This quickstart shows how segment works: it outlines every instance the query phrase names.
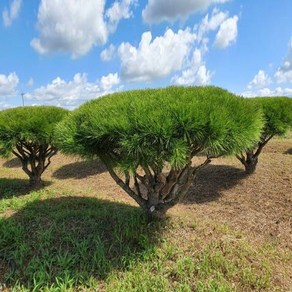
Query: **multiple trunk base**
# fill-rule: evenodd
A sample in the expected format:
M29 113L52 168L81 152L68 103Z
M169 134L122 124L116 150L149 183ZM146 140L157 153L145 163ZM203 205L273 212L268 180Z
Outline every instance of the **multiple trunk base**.
M258 161L258 156L257 156L252 152L254 151L247 151L245 155L244 154L238 155L236 156L240 162L244 165L245 169L245 172L248 174L253 174L256 170L257 165Z
M24 142L26 141L21 141L16 144L16 148L12 153L19 158L22 164L22 168L24 172L28 175L29 179L29 186L33 189L38 189L42 187L41 175L47 168L51 162L50 158L57 153L57 149L54 145L44 144L39 145L34 143Z
M132 174L125 172L122 178L117 174L111 164L109 164L110 159L107 157L101 158L101 159L108 169L109 173L118 185L135 200L144 211L149 221L158 219L159 220L165 218L167 210L174 206L184 198L193 182L198 170L212 161L207 157L204 163L198 166L192 166L191 159L189 161L186 166L180 169L171 169L166 175L163 171L163 169L156 166L141 166L141 170L136 169Z
M248 149L245 153L241 153L240 155L236 155L236 156L240 162L244 165L246 173L251 174L255 172L256 170L257 165L259 156L261 153L265 145L272 139L274 135L263 135L257 145L257 146L252 149Z

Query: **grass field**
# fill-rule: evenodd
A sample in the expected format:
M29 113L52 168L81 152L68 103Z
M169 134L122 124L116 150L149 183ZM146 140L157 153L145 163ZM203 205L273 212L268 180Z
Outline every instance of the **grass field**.
M111 179L102 165L96 161L83 161L60 155L53 158L52 164L44 175L45 187L38 191L29 191L26 178L16 159L0 160L0 291L197 291L292 291L292 138L272 140L260 158L257 172L251 176L246 176L240 163L234 158L216 159L202 171L184 202L171 209L165 222L147 224L141 211L135 204Z

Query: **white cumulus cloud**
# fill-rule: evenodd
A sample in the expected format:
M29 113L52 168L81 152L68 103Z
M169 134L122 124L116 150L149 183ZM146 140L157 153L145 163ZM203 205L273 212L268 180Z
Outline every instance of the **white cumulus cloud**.
M259 96L287 96L292 97L292 88L289 86L292 81L292 39L291 37L288 48L288 53L284 59L282 64L274 73L272 78L262 70L259 71L248 85L246 91L241 94L248 97ZM281 86L278 85L281 84Z
M283 63L281 67L278 68L276 72L274 77L275 77L277 83L292 83L292 37L289 43L288 54L285 58Z
M3 23L5 27L7 27L11 25L12 23L19 15L22 3L22 0L15 0L11 1L10 7L9 9L5 8L2 13Z
M228 14L227 12L223 12L217 9L213 9L212 14L211 13L210 17L208 13L203 19L198 27L198 36L200 40L210 31L214 31L218 29L223 22L228 18Z
M209 84L214 73L208 69L204 58L208 50L208 45L210 36L210 32L217 32L218 41L224 42L224 46L235 42L237 31L237 26L238 16L229 17L228 12L223 12L216 8L214 8L211 14L207 14L193 29L189 28L175 32L171 29L167 29L163 36L152 37L152 32L143 32L139 45L135 46L129 43L122 43L118 49L118 53L121 60L121 76L126 80L132 82L150 82L175 74L171 79L174 84ZM225 34L226 28L232 27L230 36ZM235 23L235 28L231 25ZM107 50L104 54L106 58Z
M272 81L268 74L263 70L259 70L259 72L255 75L253 79L248 85L248 89L251 89L255 87L260 88L266 87L268 85L272 83Z
M120 84L120 80L117 73L104 76L101 79L94 82L89 82L86 74L78 73L74 75L73 80L67 81L64 80L59 77L55 78L52 82L45 86L36 89L31 93L26 95L26 99L27 99L38 104L47 104L60 106L65 107L72 109L78 106L84 102L88 100L96 98L103 95L108 94L120 89L118 86Z
M223 49L227 47L236 41L238 32L237 25L239 19L237 15L234 16L227 19L222 23L221 24L218 32L217 33L216 38L214 44L217 48Z
M37 26L39 33L39 38L35 38L31 41L31 45L38 53L43 54L55 52L68 52L75 58L84 55L94 46L106 43L110 33L114 32L119 21L124 18L129 18L131 15L130 7L134 2L134 0L127 0L115 1L109 9L105 11L105 0L65 0L61 1L57 0L41 0L38 12L38 19Z
M118 75L116 72L115 74L111 73L106 76L102 76L101 80L100 81L100 88L105 92L104 94L111 91L113 87L118 85L120 84L120 80Z
M149 82L169 75L169 74L181 69L190 52L192 44L196 39L197 35L189 30L191 29L180 30L176 33L169 29L168 29L163 36L157 37L153 40L151 32L147 32L143 33L138 47L134 47L129 43L123 43L119 46L118 51L121 61L122 77L131 82Z
M225 21L229 19L229 15L227 12L223 12L215 8L210 15L208 14L204 17L200 23L196 26L195 30L197 34L196 46L193 52L192 59L181 72L177 74L172 78L172 83L180 85L206 85L211 83L211 80L214 73L208 69L204 60L204 55L208 52L209 32L218 30Z
M292 88L286 88L282 87L270 88L266 87L256 90L249 90L242 93L241 95L247 97L258 97L263 96L261 97L276 96L285 96L292 97Z
M136 3L136 0L122 0L119 2L114 2L112 6L106 11L106 16L108 19L108 27L110 31L115 31L118 24L120 20L125 19L127 19L133 16L133 14L131 10L131 6Z
M0 96L3 97L12 96L18 93L16 91L17 86L19 83L19 79L16 73L14 72L8 75L0 74Z
M173 77L172 81L174 84L181 85L205 85L210 84L213 73L207 69L202 57L202 53L200 50L196 48L193 53L193 55L192 60L190 65L187 69L182 71L181 75L177 75Z
M108 48L104 49L101 53L100 56L102 60L102 61L106 62L111 61L115 54L116 50L115 46L112 43Z
M275 74L275 77L277 81L277 83L292 83L292 70L283 70L283 68L279 68Z
M150 23L158 23L164 21L174 21L178 19L183 19L187 17L192 14L205 9L212 4L228 2L230 0L169 0L149 0L145 8L142 13L143 18L145 22Z

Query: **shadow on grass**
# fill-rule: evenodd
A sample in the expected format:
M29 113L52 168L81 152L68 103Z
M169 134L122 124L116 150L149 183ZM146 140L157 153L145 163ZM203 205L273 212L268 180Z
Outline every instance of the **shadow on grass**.
M0 178L0 199L3 198L7 198L15 196L19 196L27 194L29 191L28 181L24 179L16 179L4 178Z
M292 148L288 149L288 150L283 153L286 154L292 155Z
M186 204L198 203L199 204L208 202L216 200L221 197L221 192L234 186L241 180L248 176L243 169L236 168L231 166L221 165L216 165L209 164L205 168L201 169L197 176L196 180L191 188L188 193L183 203Z
M3 198L7 199L16 196L16 197L28 194L29 192L37 190L30 187L28 179L18 179L4 178L0 178L0 199L4 199ZM43 181L42 184L42 188L43 188L50 185L52 183L47 181Z
M53 173L53 177L60 179L66 179L71 178L80 179L85 178L89 176L96 175L107 171L105 166L98 160L90 160L86 161L79 161L65 165L60 168Z
M8 168L20 168L22 167L21 160L20 162L19 158L15 157L11 159L6 161L3 163L3 167Z
M10 287L15 287L16 283L30 290L34 288L40 290L46 287L68 289L80 285L84 287L89 286L92 279L103 280L115 269L126 269L135 260L143 260L146 254L151 254L161 232L162 223L147 224L141 210L138 208L123 204L93 198L75 197L66 197L55 199L49 199L30 203L20 211L9 218L0 220L0 250L6 260L15 264L15 272L5 274Z

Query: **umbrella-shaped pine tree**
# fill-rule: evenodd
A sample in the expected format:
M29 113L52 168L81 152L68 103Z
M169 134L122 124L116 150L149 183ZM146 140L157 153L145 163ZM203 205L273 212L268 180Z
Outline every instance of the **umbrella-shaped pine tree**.
M30 184L33 188L38 188L41 184L41 176L42 174L50 164L52 156L57 153L57 148L54 141L54 129L57 123L67 114L67 110L51 106L36 106L34 107L21 107L0 111L0 154L5 157L12 153L20 159L24 172L29 176Z
M275 136L283 136L288 130L292 128L292 99L287 97L258 97L249 99L250 104L251 102L255 106L261 106L263 111L264 117L264 127L259 141L254 145L244 152L237 155L237 157L245 167L246 172L249 174L255 172L259 157L263 149L268 142Z
M72 113L62 122L57 127L57 141L60 148L65 153L91 157L98 156L104 163L114 181L139 204L150 218L164 216L167 210L176 204L184 197L192 183L199 169L210 162L210 157L235 154L250 147L259 139L263 124L261 111L248 103L245 99L236 96L223 89L212 87L170 87L161 89L136 90L112 94L86 103ZM195 156L203 153L207 157L201 165L196 163Z

